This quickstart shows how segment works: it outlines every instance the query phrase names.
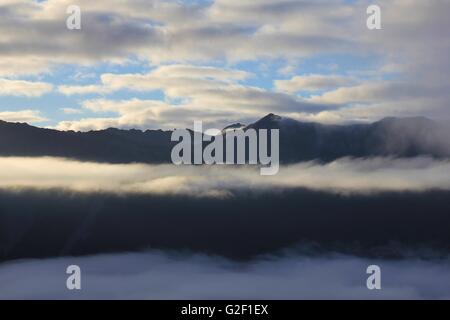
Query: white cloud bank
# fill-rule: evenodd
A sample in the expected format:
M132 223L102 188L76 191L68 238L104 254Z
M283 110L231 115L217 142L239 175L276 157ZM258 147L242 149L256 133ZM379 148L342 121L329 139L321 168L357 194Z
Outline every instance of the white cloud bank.
M65 258L44 260L12 262L0 265L0 299L252 299L439 299L450 299L450 260L428 261L412 259L389 261L332 255L319 257L307 257L299 255L286 256L282 258L266 257L246 263L236 263L224 259L199 255L179 255L156 252L134 254L102 255L80 258ZM66 290L66 270L69 265L79 265L82 271L82 291L75 292ZM382 291L369 291L366 287L367 267L374 264L382 268Z
M12 122L22 122L31 123L42 122L47 120L46 118L41 116L41 113L37 110L21 110L19 111L1 111L0 114L0 120Z
M38 97L53 90L53 86L51 84L40 82L35 82L19 80L0 79L0 96L17 96L34 97Z
M320 164L309 162L281 167L279 175L269 177L260 176L258 168L246 167L204 166L200 167L190 166L132 164L105 164L81 162L56 158L29 158L5 157L0 159L0 189L9 190L60 188L76 192L138 193L149 194L177 194L201 197L205 196L220 197L232 196L233 191L240 190L267 191L288 188L304 188L329 192L348 193L368 193L390 191L407 191L450 190L450 162L434 160L429 158L399 159L379 158L357 160L343 159L327 164Z

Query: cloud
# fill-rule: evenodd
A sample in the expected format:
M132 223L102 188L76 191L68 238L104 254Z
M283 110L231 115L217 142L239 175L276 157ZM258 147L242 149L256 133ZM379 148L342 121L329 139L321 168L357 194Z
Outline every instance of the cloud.
M0 53L6 57L37 57L51 61L52 54L57 61L77 63L125 59L131 54L146 56L153 62L213 60L223 58L240 61L268 57L298 58L321 52L365 52L370 49L395 57L399 55L420 59L433 50L432 44L438 44L440 48L448 49L448 42L444 32L432 33L437 30L446 30L448 23L445 14L448 4L442 1L424 4L419 0L404 2L381 1L384 19L385 32L371 33L365 27L366 9L370 2L349 3L343 0L313 1L218 1L201 3L149 0L133 0L124 5L120 0L78 1L78 5L82 8L84 29L80 32L71 32L65 29L66 9L71 4L70 0L52 0L38 3L26 0L5 3L2 10L2 27L5 47ZM10 31L14 31L15 37L7 37ZM30 28L34 30L33 37L27 32ZM411 29L423 31L413 35Z
M360 103L391 101L419 99L423 101L429 98L446 95L442 86L424 86L414 85L410 83L405 83L389 81L368 82L355 86L340 88L333 91L329 91L320 96L313 96L310 100L319 103L331 103L331 102L339 104Z
M333 255L314 256L290 255L276 258L268 256L245 263L232 262L222 258L199 255L178 254L153 251L144 253L108 255L102 255L80 258L67 258L13 262L0 265L0 299L174 299L178 300L209 299L266 299L270 300L339 299L450 299L450 290L447 285L450 281L449 260L425 261L413 258L401 260L364 259L351 256ZM82 290L77 292L66 290L67 275L64 273L69 265L80 265L82 273ZM366 271L369 265L380 265L382 272L382 291L369 291L366 286L367 275Z
M13 96L39 97L46 93L52 92L53 87L51 84L40 82L33 82L20 80L0 79L0 95Z
M98 113L115 113L119 116L106 118L104 117L86 118L74 121L63 121L58 124L58 129L63 130L85 131L94 130L99 130L113 127L118 128L147 128L152 127L157 128L166 127L172 129L178 126L182 121L174 123L174 119L168 119L164 126L158 121L162 120L160 115L164 112L173 112L172 107L164 102L157 100L142 100L138 99L124 100L117 100L95 99L93 100L87 100L82 103L83 109ZM180 107L176 109L181 112L187 108Z
M167 66L162 66L153 72L153 76L157 77L182 78L189 78L212 79L226 81L233 81L244 80L251 76L251 74L245 71L225 69L213 67L205 67L189 65L165 65Z
M341 0L323 1L224 1L218 0L212 3L183 3L172 1L131 0L125 5L120 1L79 1L78 5L82 8L84 29L78 33L65 30L66 8L72 3L68 0L53 0L39 3L23 0L5 4L2 11L2 27L7 45L0 53L9 58L18 56L24 59L32 56L51 61L51 56L62 62L80 63L107 60L121 60L132 54L147 56L152 62L173 61L214 60L220 58L235 60L257 59L263 57L290 57L297 58L321 52L344 52L364 51L364 46L371 45L380 38L365 32L365 4L349 4ZM437 14L446 7L441 3L424 6L418 0L406 5L400 2L386 4L391 9L385 16L391 31L402 31L411 24L425 26L425 19L436 14L439 19L432 25L445 24L444 16ZM397 39L398 33L390 32L386 41L391 46L398 45L392 38ZM412 20L401 19L401 11L414 14ZM6 37L9 31L14 31L15 37ZM32 38L26 31L31 29L35 30ZM419 11L415 10L417 6L426 7ZM412 41L411 46L417 45Z
M157 43L162 41L162 32L124 14L111 10L110 2L104 1L95 9L88 1L81 1L77 3L82 9L83 29L77 33L66 28L66 8L74 3L67 0L38 2L26 0L21 0L14 3L8 3L2 6L0 28L2 32L2 40L5 45L0 48L0 56L10 59L20 65L20 61L32 58L41 60L44 65L50 65L71 63L80 64L91 64L103 61L123 61L129 55L140 50L148 43ZM33 29L33 33L28 32Z
M282 167L278 175L271 177L264 177L259 175L257 168L251 167L204 166L200 167L190 166L127 164L127 165L80 162L56 158L11 158L0 158L0 166L5 169L0 173L0 188L8 190L13 189L64 189L79 192L101 192L114 193L188 195L196 197L228 197L238 190L263 191L302 188L319 191L349 194L366 194L382 192L418 192L430 190L450 190L450 179L447 173L450 168L450 162L434 160L427 158L401 159L379 158L354 160L350 159L341 159L328 164L321 164L310 162Z
M0 75L14 77L51 71L63 65L83 66L87 72L105 62L120 64L137 60L165 69L166 73L104 75L101 83L82 86L59 84L59 91L67 95L84 94L109 94L118 89L138 91L163 91L168 99L186 99L194 106L202 109L225 110L226 115L214 111L220 123L225 118L240 121L255 116L254 109L265 110L299 118L338 122L350 120L376 120L389 115L422 115L439 118L448 117L448 97L450 41L445 31L450 27L446 14L450 8L446 1L379 1L383 15L383 30L371 31L366 28L366 9L370 1L351 2L342 0L306 1L238 1L188 2L149 0L131 0L125 4L120 0L78 1L83 13L83 30L71 31L65 28L66 8L73 3L69 0L52 0L39 2L27 0L5 2L0 11ZM313 75L274 83L282 92L293 93L300 88L332 90L307 102L294 96L243 84L248 72L241 70L219 70L211 65L223 65L243 68L241 63L250 60L265 64L280 60L300 65L305 58L313 57L320 64L323 55L332 60L336 57L362 57L368 64L366 73L377 73L381 83L360 82L368 77L359 73L358 86L341 79L324 79L325 75ZM99 128L106 123L133 126L133 121L125 121L122 116L109 119L85 119L80 123L63 122L61 126L67 128ZM348 73L356 75L361 67L350 63ZM173 124L177 121L173 116L169 122ZM154 119L150 119L147 124L152 126ZM207 72L210 77L200 77Z
M302 91L313 91L331 89L338 87L353 85L356 79L343 76L334 75L330 75L310 74L311 75L296 76L291 79L287 80L279 80L275 81L275 88L279 91L290 93L296 93ZM332 102L336 101L331 100Z
M73 115L82 114L83 112L83 110L74 108L61 108L60 110L64 113L68 115Z
M68 96L73 95L79 95L84 94L82 95L91 94L104 94L112 92L111 89L105 87L100 85L95 85L75 86L73 85L69 86L65 85L61 85L58 87L58 91L63 94Z
M323 104L330 104L332 103L341 107L329 112L325 111L322 113L332 116L332 122L339 123L350 121L360 121L373 122L385 117L409 117L422 116L444 120L448 120L448 103L450 96L445 85L441 84L420 83L412 81L388 80L381 81L364 81L357 85L342 87L316 95L312 95L307 101L312 103ZM298 114L293 116L298 119ZM310 117L314 117L314 115L306 115Z
M0 119L5 121L14 122L23 122L30 123L47 121L47 119L41 116L39 111L35 110L22 110L20 111L4 111L0 112Z
M28 57L27 59L23 59L18 57L3 57L0 61L0 77L16 77L26 75L37 75L44 74L50 70L55 65L45 59L33 57Z
M183 92L189 92L190 89L208 89L219 88L235 82L249 77L249 73L238 70L229 70L220 68L196 66L192 65L168 65L159 67L147 74L103 74L101 77L102 84L82 86L67 86L63 85L58 88L60 92L67 95L96 93L101 94L110 93L118 90L127 89L137 91L144 91L167 90L169 95L178 95L170 92L177 92L184 88Z
M221 127L235 117L256 119L263 111L270 112L276 109L282 112L306 112L315 113L336 108L332 105L308 102L300 98L286 94L241 84L241 81L245 80L252 76L250 73L239 70L211 67L202 67L191 65L167 65L156 68L147 74L102 74L101 79L101 84L82 86L60 86L59 91L68 95L94 93L101 94L110 93L120 90L129 90L141 92L149 92L162 91L165 96L165 101L155 100L142 100L135 98L123 101L102 99L83 101L83 107L95 112L102 112L106 111L118 113L119 117L104 119L89 118L76 121L65 121L58 124L57 128L64 130L74 130L81 131L104 128L105 124L128 128L147 128L152 127L159 128L190 127L195 120L201 120L207 123L220 123Z

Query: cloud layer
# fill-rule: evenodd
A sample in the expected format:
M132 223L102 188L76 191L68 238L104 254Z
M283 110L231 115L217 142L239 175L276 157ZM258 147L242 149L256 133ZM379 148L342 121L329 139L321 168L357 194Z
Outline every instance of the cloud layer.
M450 68L449 60L450 42L446 31L450 28L446 13L450 8L447 1L385 0L376 2L381 6L383 30L371 31L366 28L366 8L372 1L319 0L276 0L222 0L197 2L181 1L131 0L125 5L121 0L77 1L82 11L82 30L75 32L66 29L67 7L73 4L70 0L33 1L29 0L7 0L0 8L0 82L5 84L0 94L38 98L54 85L62 95L83 97L72 101L82 107L89 103L110 104L107 116L96 110L83 117L72 113L70 117L52 121L60 129L86 130L104 128L108 126L153 128L162 123L172 126L188 126L193 118L222 124L256 118L264 110L304 120L327 122L368 121L388 116L425 116L448 119ZM80 84L60 79L52 83L29 79L30 75L43 75L68 66L77 74L80 68L100 80ZM103 72L103 65L126 66L134 63L142 64L135 72ZM130 104L137 100L147 107L114 110L117 103ZM164 98L152 100L136 97L154 92L163 92ZM129 91L132 97L116 99L115 93ZM323 63L334 66L331 71L319 67ZM271 70L266 77L264 69L278 69ZM313 67L313 73L305 70Z
M0 119L11 122L22 122L33 123L38 122L36 123L42 122L46 120L46 118L42 117L39 111L37 110L23 110L19 111L0 111Z
M450 190L450 178L447 173L450 169L450 164L447 160L440 161L427 158L401 159L380 158L366 159L341 159L328 164L309 162L282 167L278 175L270 177L260 177L258 167L203 166L199 167L191 166L130 164L105 164L81 162L57 158L27 158L7 157L0 159L0 165L3 169L0 174L0 188L5 190L18 189L49 189L58 188L79 192L91 192L189 195L197 197L207 196L220 197L230 196L239 190L266 191L274 189L291 189L298 188L337 193L365 193L440 190Z
M331 255L310 257L299 255L291 255L275 259L269 256L246 263L235 263L224 259L199 255L171 254L156 252L134 254L102 255L83 258L68 258L14 262L0 265L0 299L233 299L351 299L450 299L450 290L447 285L450 281L450 264L448 259L437 261L422 261L414 258L397 261L358 258L350 256ZM72 292L66 289L66 270L68 265L80 265L82 272L82 291ZM370 291L366 288L367 266L376 264L380 266L382 271L382 291Z

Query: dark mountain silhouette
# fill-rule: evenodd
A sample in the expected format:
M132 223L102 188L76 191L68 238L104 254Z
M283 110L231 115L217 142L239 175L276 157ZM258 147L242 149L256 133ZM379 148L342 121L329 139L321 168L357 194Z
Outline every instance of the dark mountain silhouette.
M303 123L287 118L283 118L273 114L270 114L248 127L256 129L280 129L280 158L285 161L292 162L316 159L324 161L331 161L343 157L370 157L377 156L410 157L425 155L432 156L437 158L450 156L450 131L445 127L433 121L423 117L409 118L387 118L371 124L327 125L315 123Z
M310 160L330 161L343 157L366 157L377 156L410 157L425 155L436 157L450 157L449 131L434 121L424 118L387 118L371 124L333 125L326 125L315 123L306 123L270 114L244 129L280 129L280 160L287 163ZM35 127L25 124L0 121L0 156L49 156L64 157L87 161L118 163L142 162L147 163L161 163L170 162L171 150L175 143L170 141L172 131L150 130L145 131L110 129L86 132L60 131ZM230 129L241 127L237 124L226 127Z
M160 163L170 161L170 154L172 146L170 140L171 132L163 131L150 131L107 129L106 130L85 132L61 131L38 128L26 124L12 123L0 121L0 156L49 156L64 157L82 160L117 163L141 162L148 163Z

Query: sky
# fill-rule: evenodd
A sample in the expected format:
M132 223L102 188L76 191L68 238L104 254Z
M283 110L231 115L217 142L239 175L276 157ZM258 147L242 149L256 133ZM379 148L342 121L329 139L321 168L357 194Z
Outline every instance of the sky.
M444 0L255 0L176 1L148 0L50 0L44 1L22 0L0 0L0 119L65 130L88 131L108 128L167 129L192 126L194 121L203 121L214 128L222 128L231 123L249 123L269 113L274 113L299 120L327 123L370 122L389 116L405 117L422 116L442 120L449 120L450 40L448 36L450 1ZM368 30L366 7L375 3L381 7L382 30ZM81 30L70 30L66 27L67 7L77 4L81 10Z

